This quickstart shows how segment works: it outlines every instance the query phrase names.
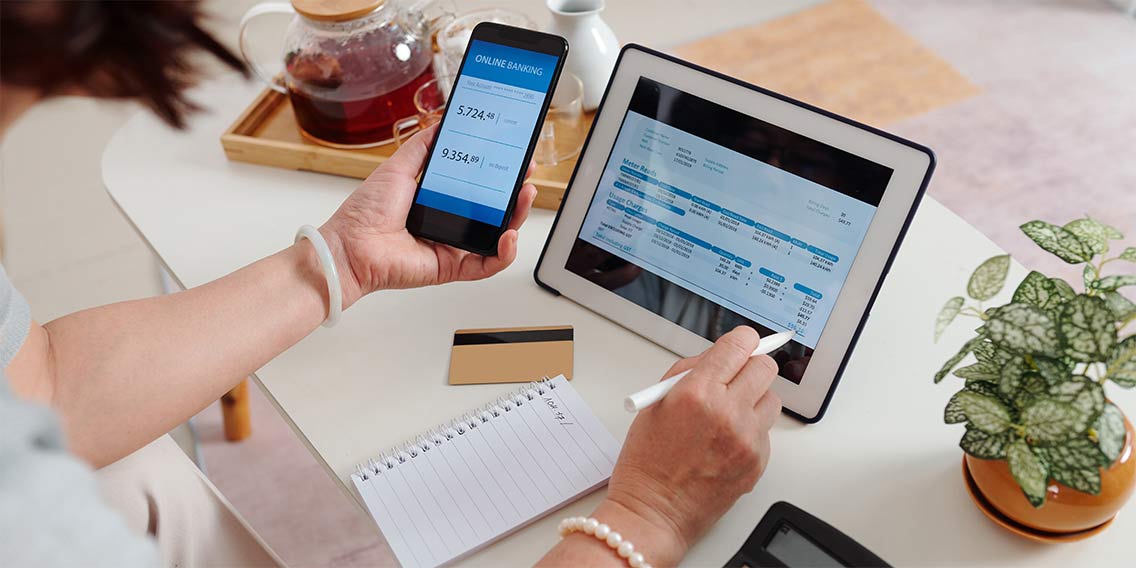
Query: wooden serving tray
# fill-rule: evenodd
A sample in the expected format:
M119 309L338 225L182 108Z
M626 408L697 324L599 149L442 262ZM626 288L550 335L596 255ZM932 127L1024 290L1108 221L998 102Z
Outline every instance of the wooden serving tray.
M296 124L289 97L266 88L220 138L227 157L232 160L289 169L318 172L363 179L398 149L394 143L367 149L340 149L319 145L304 138ZM538 166L530 180L539 190L534 206L554 210L558 209L568 182L577 161L573 158L552 166ZM584 126L579 134L582 142L592 122L593 113L584 113Z

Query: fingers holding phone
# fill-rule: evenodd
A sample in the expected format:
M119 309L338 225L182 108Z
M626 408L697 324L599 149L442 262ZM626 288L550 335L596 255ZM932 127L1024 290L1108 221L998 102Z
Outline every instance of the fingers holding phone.
M533 152L567 52L567 42L558 36L486 22L478 25L472 35L435 137L425 157L425 166L405 223L412 235L485 256L510 256L515 250L498 254L498 248L515 246L515 237L508 234L524 220L536 191L525 189ZM501 263L486 261L485 267L499 267Z

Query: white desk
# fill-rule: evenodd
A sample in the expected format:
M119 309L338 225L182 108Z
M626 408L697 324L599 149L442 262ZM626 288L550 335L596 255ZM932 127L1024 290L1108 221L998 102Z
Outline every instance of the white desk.
M960 472L959 428L942 424L942 408L957 384L932 385L931 375L966 337L968 325L956 325L938 346L930 338L934 318L943 301L964 291L969 270L999 250L992 243L932 199L925 199L824 421L808 427L784 416L775 428L771 465L755 491L743 498L687 557L688 565L719 566L734 553L772 502L787 499L833 524L896 565L1118 565L1136 529L1133 503L1105 534L1077 544L1042 546L1012 536L985 519L968 498ZM617 438L623 438L632 417L621 409L622 395L656 380L675 356L564 299L551 296L533 284L532 271L554 215L537 210L522 231L518 261L504 273L487 281L371 295L352 308L337 328L319 330L256 373L262 387L311 450L345 488L355 464L455 414L495 398L511 385L448 387L446 377L452 331L459 328L570 324L576 329L575 386ZM209 85L193 98L216 111L194 119L192 132L178 135L145 113L133 118L117 134L103 156L104 181L111 196L174 275L185 286L197 286L289 245L296 226L322 223L357 184L355 180L228 162L217 137L260 87L230 80ZM472 557L469 564L511 566L532 563L558 539L554 524L565 514L586 514L602 496L601 490ZM1110 394L1125 408L1136 409L1136 393L1112 390ZM1015 266L1012 280L1025 274Z

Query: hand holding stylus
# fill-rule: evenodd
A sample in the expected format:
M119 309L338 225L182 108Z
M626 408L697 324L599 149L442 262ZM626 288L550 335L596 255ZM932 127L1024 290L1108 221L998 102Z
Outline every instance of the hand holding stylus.
M687 369L693 369L685 379L678 381L663 402L637 413L629 429L608 486L607 498L592 515L613 526L619 526L623 536L650 552L653 566L677 565L690 543L694 543L742 495L751 490L767 466L770 453L770 429L780 416L781 400L769 387L777 380L777 366L766 356L750 357L760 342L767 350L772 343L770 338L760 339L755 329L741 326L724 335L698 357L680 360L663 376L671 376Z
M689 369L630 395L625 398L624 406L627 411L633 413L644 409L662 400L677 382L689 374ZM770 353L784 345L794 337L795 331L789 330L761 338L758 347L750 354L750 358Z

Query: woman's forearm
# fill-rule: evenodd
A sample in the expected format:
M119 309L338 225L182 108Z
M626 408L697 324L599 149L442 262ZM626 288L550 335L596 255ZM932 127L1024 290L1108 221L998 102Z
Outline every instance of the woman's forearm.
M71 449L96 466L105 465L137 449L193 415L264 364L311 332L326 316L328 290L312 244L303 242L211 283L178 294L106 306L73 314L40 326L33 323L28 338L5 372L15 394L53 406L61 415ZM345 308L364 295L379 289L417 287L487 278L506 268L516 257L518 232L537 194L535 186L525 183L516 199L515 211L499 240L497 256L485 257L414 238L405 223L435 128L416 133L353 192L320 230L337 264Z
M45 398L60 413L71 450L98 468L121 458L185 421L260 367L314 330L326 315L326 284L311 244L302 242L215 281L180 293L104 306L67 315L34 330L28 341L32 359L42 359L38 365L26 365L48 375L41 381L19 381L19 368L13 371L13 381L36 387L24 389L31 398Z

